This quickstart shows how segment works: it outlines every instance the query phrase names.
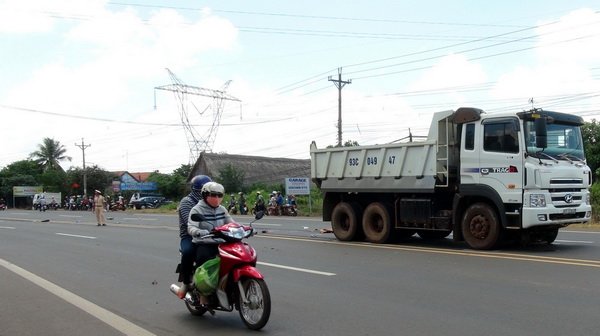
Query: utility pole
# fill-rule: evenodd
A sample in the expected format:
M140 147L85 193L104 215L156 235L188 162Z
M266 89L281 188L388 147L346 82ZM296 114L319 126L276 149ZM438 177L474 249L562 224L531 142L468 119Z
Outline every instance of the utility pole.
M351 80L343 81L341 77L342 70L341 66L338 70L338 79L336 80L329 75L328 80L333 82L338 89L338 146L341 147L342 145L342 100L341 91L343 87L347 84L351 84Z
M87 197L87 178L85 160L85 150L86 148L91 146L91 144L86 145L84 144L84 140L82 137L81 145L75 143L76 146L82 149L83 157L83 184L84 196Z

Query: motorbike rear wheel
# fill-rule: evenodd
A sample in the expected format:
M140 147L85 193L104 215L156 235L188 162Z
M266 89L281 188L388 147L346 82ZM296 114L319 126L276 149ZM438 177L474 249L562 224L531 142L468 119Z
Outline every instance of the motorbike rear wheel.
M268 288L264 280L251 278L246 278L241 280L241 282L244 294L238 293L238 301L239 315L248 328L252 330L259 330L265 326L270 316L271 306L271 300ZM246 302L241 298L246 297Z
M207 309L205 307L197 305L194 305L186 300L184 300L186 306L189 312L194 316L200 316L204 315L207 311Z

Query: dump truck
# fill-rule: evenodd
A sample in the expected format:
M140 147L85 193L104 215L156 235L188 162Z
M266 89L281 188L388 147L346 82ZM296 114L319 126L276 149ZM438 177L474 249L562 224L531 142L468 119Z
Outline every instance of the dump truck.
M417 235L425 240L442 239L452 234L452 239L466 244L474 249L492 249L507 241L552 243L557 237L559 228L572 224L589 222L592 215L589 188L592 182L592 173L585 160L581 130L583 119L576 115L539 109L513 113L509 112L489 114L478 108L462 107L433 114L427 137L419 141L411 137L410 141L395 142L379 145L340 147L318 149L314 140L310 147L312 180L323 192L323 221L330 221L335 237L342 241L364 240L374 243L384 243Z

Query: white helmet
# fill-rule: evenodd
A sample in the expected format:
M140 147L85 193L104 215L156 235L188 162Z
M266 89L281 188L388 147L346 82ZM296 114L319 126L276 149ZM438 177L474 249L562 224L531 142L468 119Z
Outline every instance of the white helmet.
M219 197L223 197L224 191L224 186L216 182L208 182L203 185L202 190L202 196L205 197L209 195L210 194L217 194L221 196Z

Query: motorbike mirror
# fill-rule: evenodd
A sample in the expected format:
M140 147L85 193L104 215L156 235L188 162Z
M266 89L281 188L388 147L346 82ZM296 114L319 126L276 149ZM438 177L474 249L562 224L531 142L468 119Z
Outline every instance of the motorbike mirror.
M264 215L264 211L260 210L262 211L258 211L255 215L255 220L257 220L261 219Z
M198 213L192 213L190 217L191 220L197 222L203 221L205 219L204 216Z

